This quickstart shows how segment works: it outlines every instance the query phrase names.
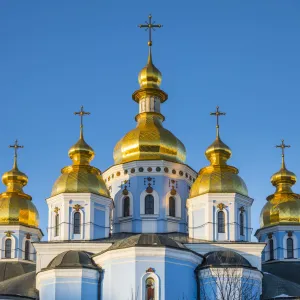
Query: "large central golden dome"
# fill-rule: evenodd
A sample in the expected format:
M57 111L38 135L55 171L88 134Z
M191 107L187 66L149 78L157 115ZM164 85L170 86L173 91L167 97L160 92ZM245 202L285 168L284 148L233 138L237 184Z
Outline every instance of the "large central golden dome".
M107 189L101 174L100 170L90 165L91 160L93 159L95 154L93 149L85 142L83 135L83 128L81 124L80 137L78 141L71 147L68 153L73 162L73 164L62 169L61 172L62 173L53 186L51 196L54 196L63 193L91 193L99 195L106 197L110 197L109 191Z
M39 224L39 215L37 210L35 206L32 202L32 198L29 194L24 193L23 188L28 182L28 177L18 169L17 162L17 157L15 154L13 169L3 174L2 179L3 183L7 186L7 191L0 194L0 225L21 225L38 228Z
M275 193L267 197L267 202L264 206L261 212L260 217L260 226L261 228L274 225L283 224L300 224L300 195L293 192L292 187L296 182L297 179L295 174L286 169L283 154L281 169L277 172L271 177L271 181L272 185L276 187Z
M139 78L140 89L133 94L133 99L140 104L140 112L136 117L137 124L136 128L128 132L115 146L113 155L115 164L119 164L137 160L165 160L180 163L184 163L186 158L186 151L182 142L169 131L163 127L164 118L160 111L160 104L167 100L167 94L159 88L162 78L161 72L154 66L152 59L151 48L150 46L148 61L147 65L140 71Z

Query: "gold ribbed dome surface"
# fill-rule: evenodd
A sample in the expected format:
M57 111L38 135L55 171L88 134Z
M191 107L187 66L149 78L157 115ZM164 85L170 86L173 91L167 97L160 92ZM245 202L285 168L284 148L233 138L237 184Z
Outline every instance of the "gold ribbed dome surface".
M71 147L68 153L73 162L73 164L62 169L60 177L56 181L53 186L51 196L54 196L63 193L91 193L99 195L106 197L110 197L109 191L107 189L104 181L101 174L100 170L90 165L91 160L93 159L95 154L93 149L86 143L83 136L82 128L81 126L80 136L79 140Z
M186 149L182 142L169 131L163 127L162 123L163 117L159 114L146 112L148 113L142 113L137 116L137 124L136 128L128 132L116 145L114 149L114 158L115 164L124 163L137 160L165 160L180 163L184 163L186 158Z
M25 174L18 169L17 164L17 158L15 154L15 157L13 169L3 174L2 178L2 182L7 186L7 191L0 194L0 225L21 225L38 228L39 224L39 215L37 210L35 206L32 202L32 197L23 192L23 187L27 184L28 178Z
M248 191L246 185L243 180L238 174L238 169L232 166L227 165L227 161L231 156L231 150L227 145L223 143L218 134L216 139L207 149L205 153L207 158L211 164L205 167L200 170L198 176L192 186L190 192L190 197L195 197L203 194L210 193L237 193L243 195L248 196Z
M286 169L283 154L282 160L282 164L281 169L277 172L271 177L271 181L272 185L276 187L275 193L267 197L267 202L264 206L261 212L260 217L260 226L261 228L274 225L285 224L300 224L300 195L293 192L292 187L296 182L297 179L294 173Z

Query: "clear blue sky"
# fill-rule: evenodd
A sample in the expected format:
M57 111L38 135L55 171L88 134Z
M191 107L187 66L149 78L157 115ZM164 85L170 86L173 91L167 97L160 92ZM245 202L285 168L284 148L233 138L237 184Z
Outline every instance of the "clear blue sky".
M254 198L252 225L257 230L259 214L267 196L275 190L269 182L270 176L280 167L280 150L273 148L283 138L293 147L287 150L287 167L300 175L300 136L299 132L300 70L300 2L279 0L229 1L71 1L23 1L1 0L0 5L0 89L1 108L0 173L5 172L12 167L13 152L8 147L17 137L25 147L20 153L19 166L29 177L29 183L25 191L32 195L40 214L42 231L47 234L47 207L45 199L50 196L52 185L60 173L60 169L70 163L67 153L70 146L77 141L79 133L79 119L72 114L82 105L93 114L85 120L85 138L97 153L93 164L103 171L113 164L112 154L115 143L129 130L135 126L134 117L138 110L137 104L131 100L131 93L138 88L137 74L147 61L147 34L136 26L146 20L149 12L153 13L153 20L165 26L154 32L153 61L163 74L162 88L169 94L169 100L161 107L166 118L165 126L183 141L187 149L187 163L197 171L207 164L203 151L215 138L215 120L208 115L217 105L228 114L221 119L221 136L234 152L230 163L240 169L240 174L247 184L250 196ZM293 190L300 192L297 184Z

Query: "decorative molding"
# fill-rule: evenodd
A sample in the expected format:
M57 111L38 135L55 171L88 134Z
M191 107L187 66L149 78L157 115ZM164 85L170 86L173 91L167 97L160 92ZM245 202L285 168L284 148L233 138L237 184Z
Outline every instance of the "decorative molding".
M153 189L150 182L149 184L148 182L148 187L146 188L146 192L150 194L153 193Z
M219 203L217 206L217 208L221 211L223 211L224 208L226 208L226 205L222 203Z
M11 231L7 231L3 233L7 234L6 235L6 237L12 237L12 234L16 232Z
M31 239L32 234L28 233L26 235L26 239L29 239L27 240Z
M242 205L239 209L241 213L244 213L245 211L244 205L243 207Z
M174 196L178 193L177 192L175 188L174 187L173 185L172 188L170 192L171 195Z
M73 207L73 209L77 212L82 209L84 208L79 204L75 204Z
M54 211L55 214L59 214L58 213L60 209L61 208L59 208L56 206L53 211Z
M155 273L155 269L150 267L146 270L146 273Z

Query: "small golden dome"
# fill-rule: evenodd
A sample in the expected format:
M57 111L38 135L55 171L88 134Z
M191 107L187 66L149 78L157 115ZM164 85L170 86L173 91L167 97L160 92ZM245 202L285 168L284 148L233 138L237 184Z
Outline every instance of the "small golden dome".
M7 186L7 191L0 194L0 225L21 225L38 228L39 224L39 215L37 210L35 206L32 202L31 196L24 193L23 188L28 182L28 177L23 172L19 171L17 164L17 157L15 152L15 155L13 169L3 174L2 179L3 183ZM18 146L16 142L15 146Z
M83 126L81 122L80 136L79 140L71 147L68 153L73 162L73 165L65 167L61 170L61 174L62 173L53 186L51 196L54 196L63 193L91 193L99 195L106 197L110 197L109 191L107 189L104 181L101 174L100 170L90 165L91 160L93 159L95 154L93 149L85 142L83 135ZM81 112L81 116L88 113L84 112L82 106Z
M116 145L114 149L114 158L115 164L119 164L137 160L165 160L180 163L184 163L186 158L186 149L182 142L171 133L171 132L164 128L162 124L163 118L161 114L148 112L146 113L140 113L137 117L137 127L126 134Z
M152 61L152 59L151 46L149 49L149 53L147 65L141 70L138 76L138 79L140 86L141 89L146 88L150 88L159 89L162 79L162 75L160 71L156 68Z
M195 197L203 194L210 193L237 193L243 195L248 196L248 191L246 185L243 180L238 174L238 169L232 166L227 165L227 161L231 156L231 150L220 138L218 134L216 139L207 149L205 153L206 157L210 161L211 165L203 168L200 170L198 176L192 186L190 192L190 198Z
M281 224L300 224L300 195L293 192L292 187L296 182L297 179L294 173L286 169L284 158L284 154L282 154L282 162L281 169L277 172L271 177L271 181L272 185L276 187L275 193L267 197L267 202L264 206L261 212L260 217L260 224L261 228L264 227ZM284 142L282 145L284 146Z

